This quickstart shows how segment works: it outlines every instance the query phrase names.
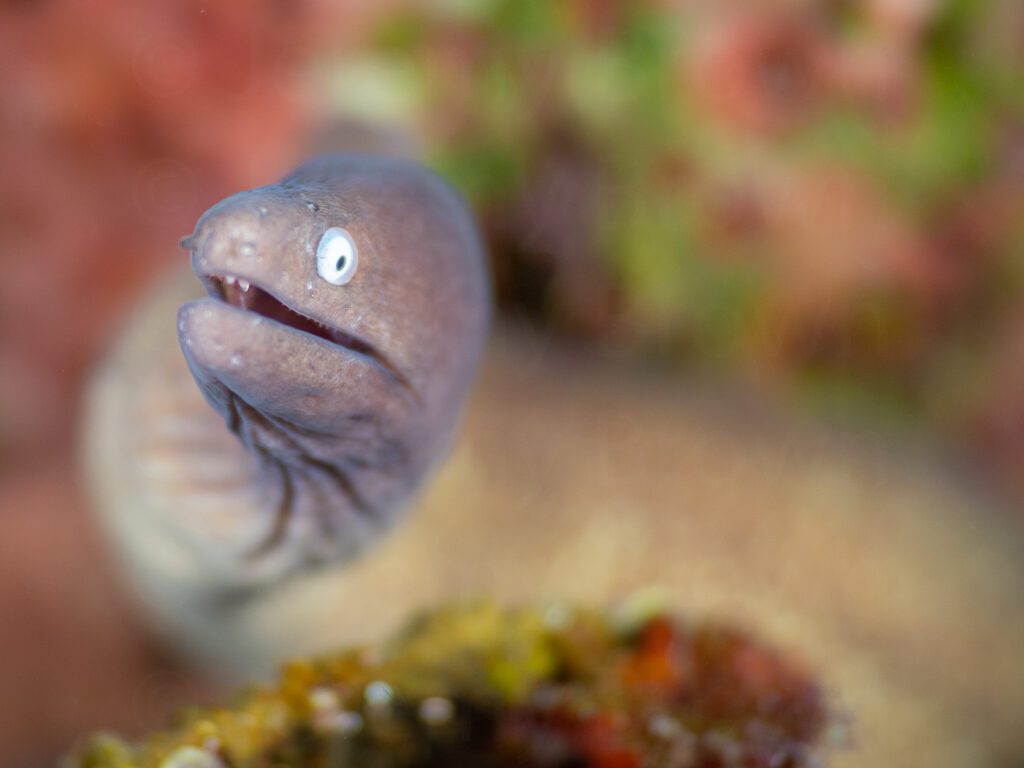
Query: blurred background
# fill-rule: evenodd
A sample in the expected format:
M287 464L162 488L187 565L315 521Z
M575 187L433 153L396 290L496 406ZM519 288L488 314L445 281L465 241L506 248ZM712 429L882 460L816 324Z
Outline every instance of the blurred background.
M1017 0L564 0L445 0L438 2L284 0L3 0L0 4L0 642L0 763L42 766L84 730L100 726L144 728L209 687L177 667L132 617L85 515L74 455L82 377L115 336L126 310L158 273L186 260L175 245L210 204L242 188L272 182L314 151L384 141L423 160L453 182L474 205L488 239L501 312L580 345L596 346L673 376L721 378L809 417L939 446L1024 514L1024 5Z

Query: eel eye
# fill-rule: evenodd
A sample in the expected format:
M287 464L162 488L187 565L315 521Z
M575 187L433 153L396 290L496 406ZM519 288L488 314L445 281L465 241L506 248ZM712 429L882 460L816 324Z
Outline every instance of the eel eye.
M357 250L353 240L347 231L339 227L330 227L323 235L319 243L317 251L317 269L319 276L328 282L335 285L345 285L354 277L358 264Z

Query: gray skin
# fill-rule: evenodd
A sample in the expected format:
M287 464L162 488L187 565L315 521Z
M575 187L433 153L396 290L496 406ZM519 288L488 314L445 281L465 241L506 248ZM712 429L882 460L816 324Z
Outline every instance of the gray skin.
M314 159L276 184L233 195L209 209L182 243L208 296L185 302L177 312L177 336L198 389L221 417L197 405L178 363L147 347L164 332L150 314L160 293L151 298L93 387L86 447L97 505L145 603L187 645L205 647L204 633L217 634L216 623L251 597L324 565L344 563L361 554L401 516L425 479L448 451L486 340L491 296L484 254L473 222L455 192L433 175L409 161L361 155L335 155ZM318 276L315 250L329 227L344 227L357 246L359 265L350 283L337 286Z
M205 285L210 297L186 303L179 311L179 341L197 385L260 464L258 482L267 486L255 516L265 521L266 536L249 555L254 560L280 547L287 551L287 568L351 557L394 521L436 460L446 452L485 341L489 298L480 242L462 205L447 187L412 162L351 154L314 159L275 185L233 195L207 211L182 246L192 249L192 269ZM330 227L344 227L356 242L360 264L350 284L335 286L317 275L315 253L322 234ZM264 306L279 318L275 301L326 328L325 339L293 326L303 319L292 317L280 322L258 314ZM249 295L218 280L226 275L250 283Z

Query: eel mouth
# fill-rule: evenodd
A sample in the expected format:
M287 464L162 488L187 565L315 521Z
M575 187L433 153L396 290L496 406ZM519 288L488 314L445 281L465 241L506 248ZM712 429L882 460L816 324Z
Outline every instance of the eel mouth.
M373 344L346 331L329 326L294 310L267 291L244 279L232 276L208 274L204 276L211 287L215 297L234 307L257 314L280 324L339 346L366 357L377 363L407 389L412 389L408 380Z

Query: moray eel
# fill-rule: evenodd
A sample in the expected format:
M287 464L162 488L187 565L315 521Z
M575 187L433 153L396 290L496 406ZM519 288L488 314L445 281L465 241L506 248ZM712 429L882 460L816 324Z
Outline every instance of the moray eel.
M456 194L439 179L410 161L365 155L333 155L312 160L274 185L239 193L210 208L182 243L208 296L185 302L177 312L177 336L195 384L213 410L198 408L177 363L153 352L152 365L112 364L100 376L98 391L112 384L118 393L94 409L96 425L85 434L106 434L120 443L89 446L99 506L146 599L174 625L181 610L217 612L309 570L355 558L403 515L416 491L449 448L486 338L490 300L485 257L472 220ZM146 352L130 352L131 360L147 359Z

